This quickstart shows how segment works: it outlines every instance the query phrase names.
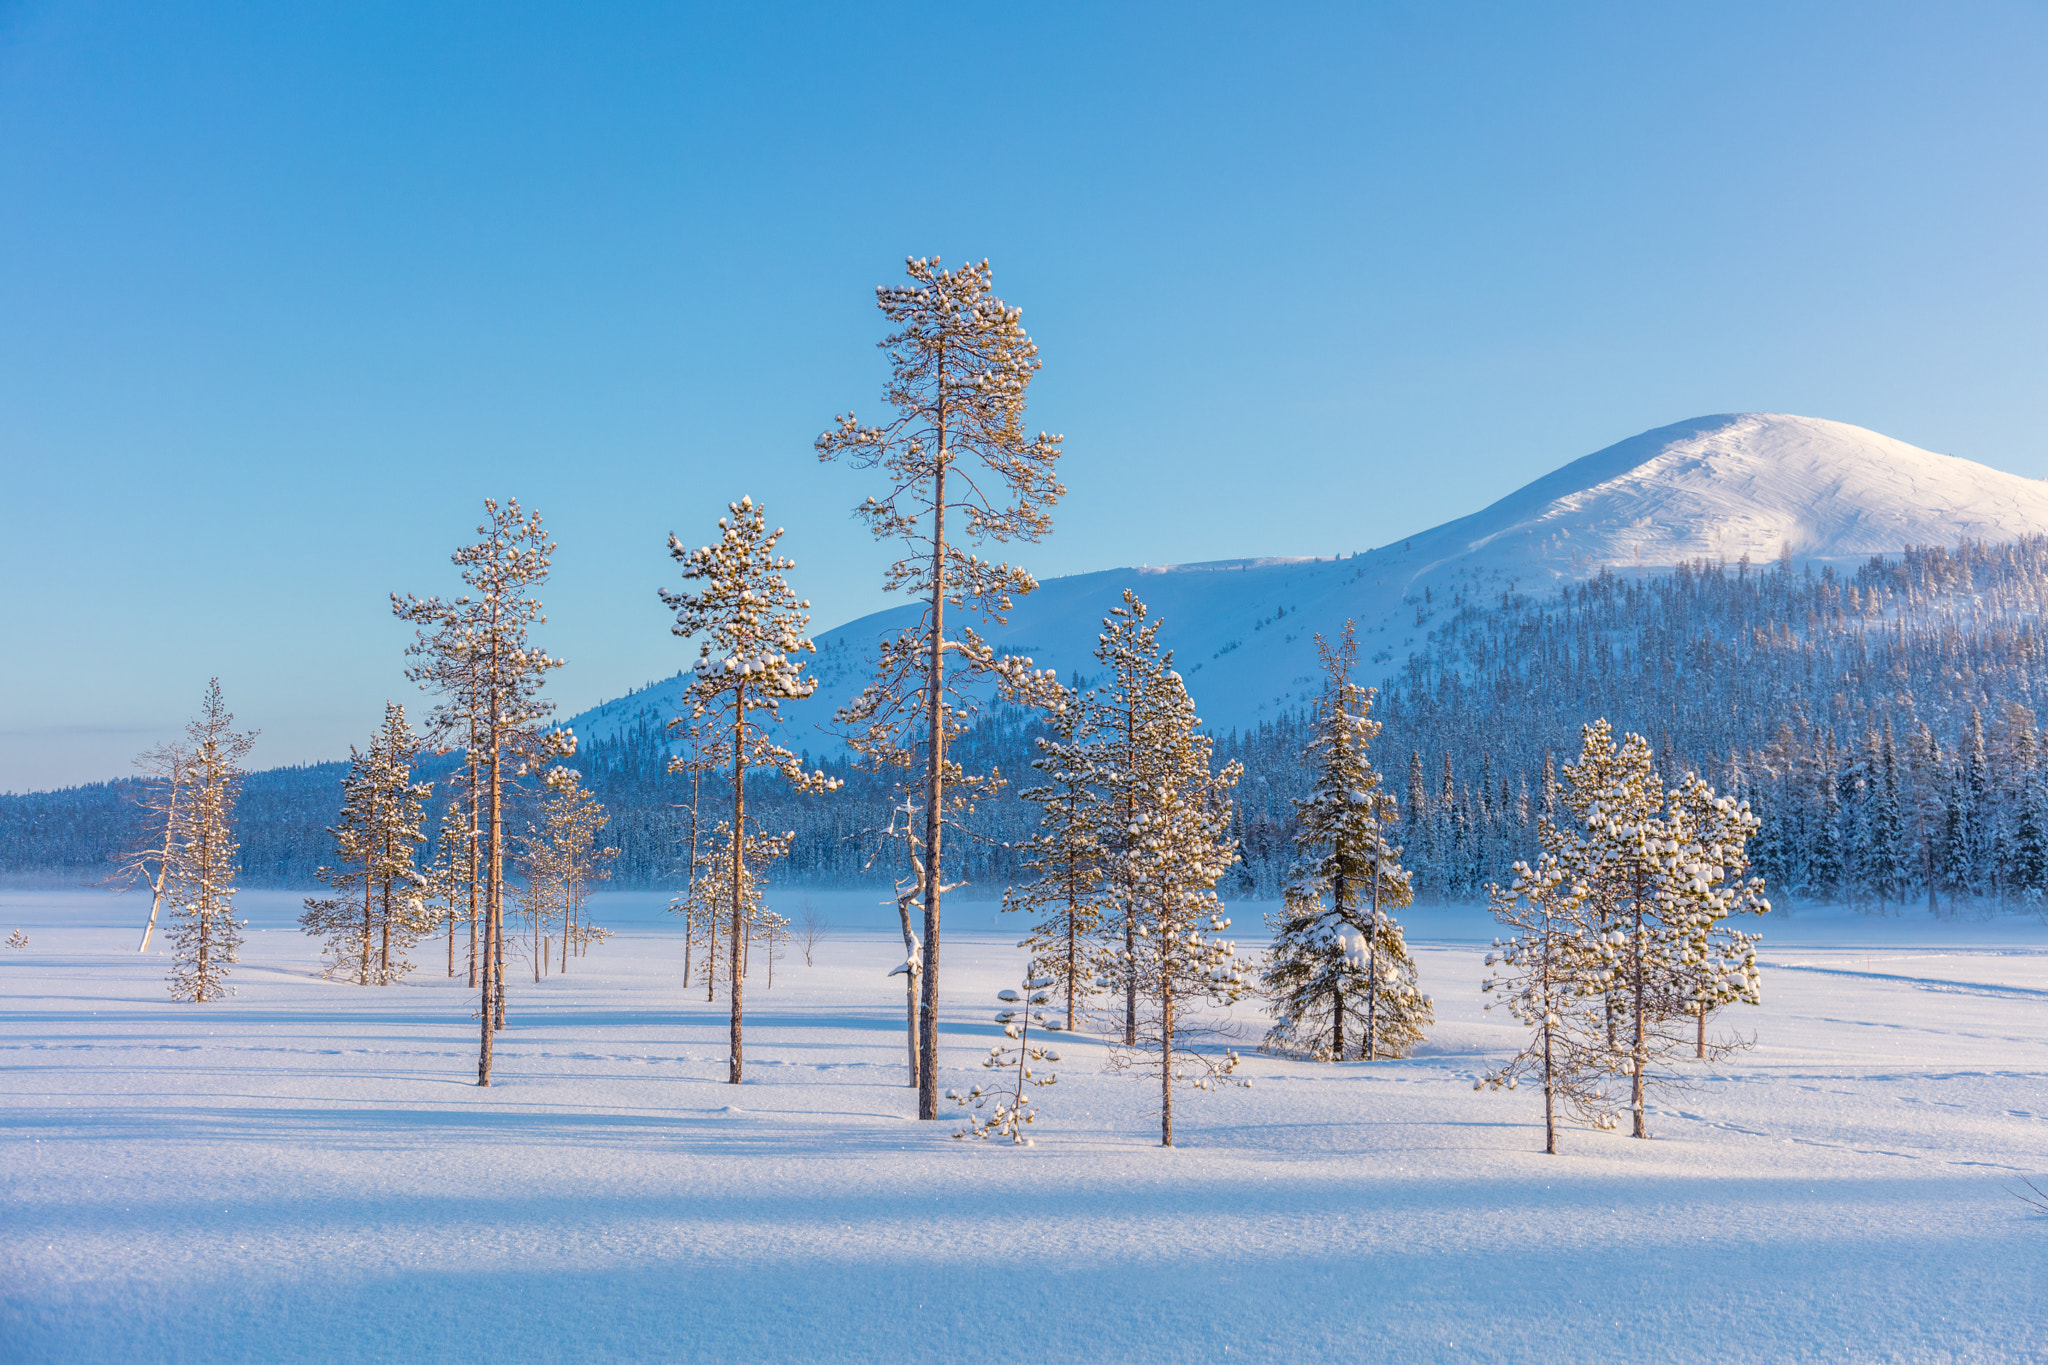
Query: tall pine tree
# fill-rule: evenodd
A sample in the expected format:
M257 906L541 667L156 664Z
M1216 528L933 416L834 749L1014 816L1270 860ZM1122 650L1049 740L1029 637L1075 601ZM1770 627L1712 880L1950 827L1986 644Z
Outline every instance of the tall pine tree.
M920 619L883 646L877 682L841 718L853 732L914 755L923 777L924 914L919 1118L937 1119L936 1034L949 734L949 655L969 672L996 672L1003 663L971 628L948 623L948 610L1002 622L1015 598L1037 587L1029 572L1018 566L990 563L971 550L979 542L1037 541L1051 529L1050 510L1065 492L1055 474L1061 438L1043 433L1028 438L1022 425L1027 387L1042 363L1016 309L996 297L988 262L947 271L936 258L907 261L908 284L877 287L877 304L895 330L880 343L892 362L884 399L894 414L881 425L867 426L845 413L815 443L821 460L845 459L884 471L888 491L856 509L878 538L903 542L905 554L890 567L885 584L920 601Z

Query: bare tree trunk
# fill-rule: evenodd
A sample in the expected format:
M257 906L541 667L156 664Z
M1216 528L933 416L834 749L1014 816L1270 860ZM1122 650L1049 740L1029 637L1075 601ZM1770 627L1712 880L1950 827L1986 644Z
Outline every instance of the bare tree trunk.
M158 873L152 886L152 907L137 952L147 952L165 894L168 878L168 870L175 844L177 800L182 783L177 775L178 769L174 766L166 803L164 843L160 856Z
M482 847L481 836L481 795L478 785L478 769L473 753L474 739L471 735L472 753L469 758L470 813L469 850L470 873L467 891L469 904L468 927L468 986L475 990L479 983L478 944Z
M1555 1154L1554 1078L1553 1074L1552 1027L1546 1022L1543 1028L1544 1042L1544 1096L1545 1102L1546 1154Z
M1137 902L1136 893L1126 886L1125 941L1125 974L1126 1012L1124 1042L1125 1047L1135 1046L1137 1039L1136 1014L1137 993L1135 957ZM1126 755L1128 760L1135 761L1135 701L1126 698ZM1136 823L1135 794L1126 794L1126 829Z
M1070 1033L1075 1027L1076 1001L1076 976L1078 968L1078 935L1076 898L1070 858L1070 867L1067 922L1066 969L1066 1028Z
M1160 1049L1162 1089L1161 1095L1162 1147L1173 1147L1172 1108L1173 1082L1172 1047L1173 1041L1173 996L1170 969L1162 971Z
M497 853L501 822L500 770L502 756L495 742L490 757L491 779L491 856L484 898L483 953L480 1008L481 1032L478 1086L487 1087L491 1084L491 1069L495 1030L498 1026L497 997L497 978L502 970L502 957L495 949L495 929L498 907ZM473 841L481 864L481 839ZM477 872L484 873L480 864Z
M1374 823L1375 849L1373 872L1373 904L1367 954L1368 976L1368 1013L1366 1033L1366 1061L1376 1060L1377 1034L1377 1002L1379 991L1377 964L1378 938L1381 926L1381 901L1382 883L1380 862L1382 833L1376 812Z
M391 896L390 881L386 877L382 890L382 911L379 985L389 985L391 981L390 962L391 916Z
M730 999L730 1039L729 1084L740 1085L743 1078L742 1002L744 959L741 906L744 871L744 789L743 744L746 706L742 687L735 689L735 716L733 762L732 884L731 890Z
M927 707L928 733L925 848L927 869L924 890L925 919L920 1001L918 1115L922 1121L938 1118L937 1063L937 998L942 880L943 774L945 735L944 690L945 535L947 438L943 416L939 425L939 443L934 502L932 612Z
M1698 1019L1697 1048L1696 1054L1698 1059L1705 1060L1705 1025L1707 1013L1707 1003L1703 1000L1697 1005Z
M1632 963L1634 978L1634 1049L1631 1103L1633 1111L1633 1137L1647 1139L1644 1072L1646 1058L1645 983L1645 970L1642 958L1642 874L1639 868L1635 875L1635 887L1632 944Z
M363 910L362 930L359 940L359 960L357 985L369 985L369 949L373 928L373 904L374 888L371 875L371 862L367 854L364 859L365 881L365 900Z

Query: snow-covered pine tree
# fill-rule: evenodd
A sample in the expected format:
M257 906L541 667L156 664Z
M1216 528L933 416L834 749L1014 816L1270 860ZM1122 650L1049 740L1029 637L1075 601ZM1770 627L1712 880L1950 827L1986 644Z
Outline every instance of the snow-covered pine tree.
M748 770L768 766L800 792L824 792L839 785L821 772L805 772L795 754L769 740L766 722L778 721L780 702L810 697L818 684L804 675L801 655L816 651L807 635L809 603L795 597L785 576L795 563L774 551L783 529L768 532L763 509L745 496L719 522L719 543L690 549L672 534L668 546L685 579L703 586L659 595L676 616L672 632L681 638L702 637L689 691L693 723L728 743L732 807L726 853L733 861L728 877L730 1040L729 1083L743 1083L744 897L753 880L745 865L754 837L745 811L745 777ZM774 857L788 852L785 839Z
M1136 698L1136 712L1147 719L1142 731L1156 747L1144 760L1157 782L1128 796L1130 821L1110 858L1111 882L1129 899L1127 913L1132 932L1120 966L1141 1003L1135 1040L1114 1049L1109 1063L1114 1070L1156 1075L1160 1084L1161 1145L1174 1146L1173 1097L1179 1085L1205 1091L1225 1083L1246 1084L1234 1076L1238 1054L1196 1051L1195 1042L1216 1032L1200 1022L1196 1012L1204 1006L1232 1004L1247 991L1244 965L1237 959L1233 942L1221 936L1230 925L1213 888L1236 860L1229 792L1242 772L1235 762L1219 773L1212 770L1212 746L1168 654L1158 658L1159 671L1135 670L1147 695ZM1149 641L1157 626L1145 627L1143 605L1134 601L1123 622Z
M335 851L334 864L317 866L315 873L336 895L306 898L299 922L303 932L324 938L327 963L322 974L330 979L348 968L357 984L369 985L375 886L366 868L370 859L369 818L371 779L367 754L351 746L350 770L342 777L343 798L336 824L328 829Z
M1575 892L1583 885L1603 944L1614 950L1617 968L1603 1000L1607 1043L1630 1081L1633 1136L1647 1139L1646 1107L1649 1088L1674 1082L1665 1066L1689 1050L1688 1025L1698 1011L1757 997L1752 937L1721 927L1728 914L1769 909L1760 881L1735 881L1748 864L1742 845L1757 824L1745 805L1716 795L1693 776L1668 803L1644 737L1630 733L1617 750L1605 720L1585 727L1581 763L1566 768L1572 789L1568 802L1584 821L1584 833L1557 851Z
M1538 1077L1544 1094L1545 1154L1555 1154L1559 1114L1594 1128L1614 1127L1613 1052L1606 1044L1604 1011L1599 1002L1614 968L1613 948L1604 942L1589 911L1585 887L1572 881L1557 854L1572 840L1546 819L1538 835L1547 846L1534 867L1518 861L1511 888L1489 888L1490 910L1514 934L1496 941L1485 963L1491 971L1481 990L1497 997L1484 1008L1503 1006L1511 1017L1533 1030L1529 1039L1512 1059L1475 1082L1474 1088L1513 1089L1524 1075Z
M1407 1056L1433 1020L1430 1000L1418 990L1416 969L1391 911L1413 903L1411 878L1386 836L1399 817L1368 752L1381 727L1371 716L1373 691L1353 681L1358 649L1350 621L1337 642L1315 637L1326 678L1301 764L1316 775L1310 796L1295 801L1297 864L1281 911L1270 921L1275 936L1262 979L1275 1021L1262 1044L1264 1051L1331 1061Z
M706 744L689 717L672 717L667 726L674 749L667 762L668 775L686 777L690 786L687 805L688 833L675 869L683 874L684 892L670 901L669 912L684 917L683 989L690 989L691 969L703 915L696 893L702 867L703 841L701 818L705 779L717 768L717 756ZM714 960L707 965L706 978L707 1001L712 999Z
M1021 798L1041 806L1038 827L1021 849L1020 862L1032 879L1006 889L1002 909L1038 916L1020 947L1030 950L1033 979L1044 979L1063 1005L1063 1029L1075 1029L1079 1010L1105 966L1098 941L1104 925L1106 805L1094 787L1099 775L1090 751L1096 741L1089 708L1075 689L1059 687L1060 704L1048 709L1047 721L1054 734L1037 739L1040 755L1032 764L1045 781L1020 792Z
M209 681L200 716L187 725L189 807L171 856L165 896L172 913L169 932L174 958L167 980L174 999L202 1003L232 994L225 980L237 959L243 925L233 917L238 846L233 835L233 812L244 775L242 763L253 746L257 731L236 732L216 678Z
M1761 824L1745 803L1720 795L1695 774L1689 774L1670 796L1667 823L1667 866L1677 885L1666 890L1667 915L1680 932L1682 944L1677 975L1678 1002L1688 1005L1697 1025L1695 1057L1703 1061L1710 1055L1706 1027L1713 1014L1732 1004L1761 1004L1755 947L1761 936L1735 929L1728 922L1733 915L1763 915L1771 909L1761 878L1744 878L1750 867L1748 847Z
M426 875L430 918L444 926L447 937L447 976L452 980L456 974L456 926L466 920L470 923L470 971L474 974L476 892L474 877L476 855L474 832L467 801L458 796L444 803Z
M765 891L768 866L788 853L792 834L750 830L737 857L733 849L732 826L721 820L707 836L707 853L697 895L704 916L707 959L722 952L728 964L727 985L750 972L751 944L773 935L787 920L766 908ZM715 980L715 973L706 965L706 980ZM735 890L735 871L740 878Z
M618 849L598 846L597 835L610 821L605 809L582 784L580 773L561 765L550 769L544 778L550 794L517 843L520 868L528 887L523 899L534 927L536 981L548 970L548 949L559 946L558 970L566 972L570 955L607 936L609 932L589 923L583 909L591 882L609 877L608 863L617 856ZM550 931L558 924L559 936Z
M487 499L477 542L457 549L451 556L470 592L451 600L392 594L393 613L418 627L407 677L441 696L430 717L429 732L439 742L463 742L473 770L482 856L476 877L484 893L478 1086L490 1086L494 1030L504 1028L506 1013L504 930L505 865L508 852L504 805L510 779L575 751L572 733L542 727L555 708L540 695L548 673L564 663L531 644L530 627L545 622L540 600L530 594L546 581L556 545L546 537L539 514L523 515L518 502Z
M1013 1073L1014 1080L976 1084L967 1091L948 1089L945 1097L973 1111L967 1115L969 1126L952 1135L957 1139L1003 1137L1018 1145L1030 1145L1022 1130L1037 1119L1033 1090L1056 1084L1057 1073L1034 1071L1032 1063L1059 1062L1058 1052L1030 1041L1029 1032L1033 1023L1048 1031L1060 1031L1061 1022L1044 1011L1053 1000L1057 984L1051 977L1027 976L1020 990L1005 989L997 994L1004 1007L995 1015L1009 1043L992 1047L981 1065L999 1073Z
M319 868L317 874L345 896L307 899L300 923L305 932L327 937L328 977L352 969L356 985L389 985L412 969L405 953L433 924L426 905L427 879L415 866L417 846L425 841L422 822L432 785L412 783L410 773L421 749L399 704L387 703L384 723L364 751L351 750L351 770L344 778L341 818L334 830L339 869Z
M905 552L888 570L885 585L922 601L920 620L883 645L876 682L840 718L850 731L914 755L923 777L925 887L919 1118L937 1119L936 1036L946 803L948 721L953 712L946 660L951 653L969 673L998 671L1005 664L972 629L948 626L948 608L1002 622L1014 597L1033 591L1036 581L1020 566L990 563L969 549L978 542L1037 541L1051 529L1050 510L1065 492L1055 474L1061 438L1043 433L1028 439L1022 424L1027 387L1042 363L1015 310L995 295L988 262L947 270L935 259L907 261L909 284L877 288L877 304L895 330L881 343L892 363L884 399L894 414L880 426L862 426L852 412L840 416L815 442L821 460L845 459L885 471L889 491L857 508L877 538L903 541Z
M134 762L143 775L136 801L145 813L143 840L123 856L109 880L119 884L139 882L148 887L152 897L151 908L137 951L147 952L163 906L174 856L182 833L181 824L190 776L190 750L183 741L156 745L137 756Z
M1095 653L1106 672L1084 699L1093 740L1086 754L1103 808L1105 885L1116 911L1115 922L1102 925L1113 946L1111 981L1122 987L1124 998L1122 1041L1127 1048L1139 1045L1140 985L1135 969L1140 930L1146 911L1136 880L1145 863L1137 854L1142 841L1141 817L1156 794L1186 774L1175 774L1173 764L1186 756L1177 740L1185 722L1174 706L1174 696L1185 698L1185 689L1168 683L1172 660L1158 644L1159 622L1150 620L1147 606L1126 588L1120 603L1105 617Z

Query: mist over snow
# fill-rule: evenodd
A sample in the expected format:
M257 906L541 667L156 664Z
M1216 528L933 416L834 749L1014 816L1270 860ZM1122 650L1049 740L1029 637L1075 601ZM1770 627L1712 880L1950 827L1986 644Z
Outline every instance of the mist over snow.
M1696 559L1852 563L1909 547L2007 541L2048 532L2048 484L1934 452L1847 423L1783 414L1747 413L1700 417L1645 432L1578 459L1463 518L1342 558L1270 557L1180 565L1125 567L1046 580L1016 607L1007 625L982 630L993 646L1068 675L1091 676L1101 619L1128 587L1148 604L1209 728L1224 733L1306 705L1316 688L1315 634L1336 635L1347 619L1357 622L1368 681L1390 676L1428 637L1432 621L1446 602L1509 592L1537 593L1602 572L1664 569ZM816 696L785 707L784 742L831 752L830 717L867 682L875 641L915 620L918 607L907 604L817 632ZM567 722L586 740L611 736L645 718L680 714L681 675L581 712ZM1029 564L1031 546L1023 544L1011 556Z

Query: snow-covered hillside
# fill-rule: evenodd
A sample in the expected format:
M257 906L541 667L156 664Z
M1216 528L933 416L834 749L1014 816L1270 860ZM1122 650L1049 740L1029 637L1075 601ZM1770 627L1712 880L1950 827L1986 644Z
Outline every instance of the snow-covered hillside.
M1208 724L1220 730L1242 728L1301 704L1315 688L1314 635L1356 620L1370 677L1390 675L1428 635L1434 615L1458 596L1541 590L1602 571L1661 568L1700 557L1853 561L1909 546L2008 540L2048 532L2048 485L1837 422L1777 414L1723 414L1656 428L1573 462L1475 513L1356 556L1334 559L1273 558L1113 570L1048 580L988 637L998 646L1069 674L1093 672L1092 651L1102 618L1128 586L1150 605ZM913 618L906 606L859 619L819 634L819 696L788 711L787 740L815 752L833 747L821 724L863 684L875 640ZM676 715L680 677L600 706L571 719L580 736L601 738L646 717Z

